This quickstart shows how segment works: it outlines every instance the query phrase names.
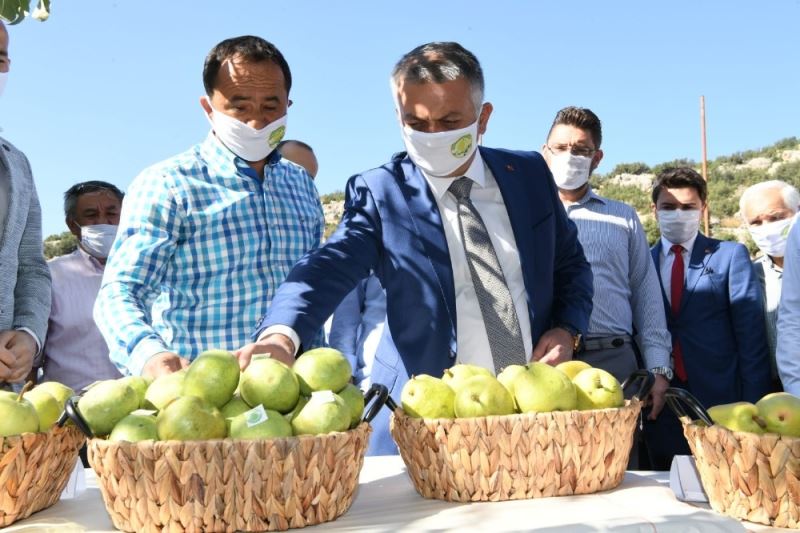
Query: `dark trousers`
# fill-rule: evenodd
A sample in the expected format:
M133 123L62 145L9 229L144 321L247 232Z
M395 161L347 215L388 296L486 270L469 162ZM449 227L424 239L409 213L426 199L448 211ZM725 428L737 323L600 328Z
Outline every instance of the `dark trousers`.
M679 455L691 455L687 440L684 436L681 422L666 403L656 420L648 420L650 408L644 410L644 426L643 433L649 461L649 468L653 470L669 470L674 456ZM679 381L677 377L670 382L671 387L687 388L687 383Z

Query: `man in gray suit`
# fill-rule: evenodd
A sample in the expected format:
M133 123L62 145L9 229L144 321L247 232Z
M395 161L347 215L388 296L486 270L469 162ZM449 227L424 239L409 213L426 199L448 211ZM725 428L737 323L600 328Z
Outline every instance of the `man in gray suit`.
M40 353L46 330L51 298L50 274L42 253L41 212L29 163L25 155L0 136L0 389L8 389L12 383L17 383L25 379L32 367L34 360ZM9 36L4 24L0 21L0 94L5 86L10 64L8 53Z

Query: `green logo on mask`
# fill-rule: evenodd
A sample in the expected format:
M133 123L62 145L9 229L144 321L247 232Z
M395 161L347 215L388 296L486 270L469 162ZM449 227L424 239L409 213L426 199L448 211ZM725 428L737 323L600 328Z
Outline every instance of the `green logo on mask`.
M454 157L458 158L462 158L467 155L470 151L472 147L472 134L466 134L461 137L455 142L451 146L451 152Z
M283 138L286 130L285 126L281 126L273 131L270 135L268 139L268 144L271 149L278 145Z

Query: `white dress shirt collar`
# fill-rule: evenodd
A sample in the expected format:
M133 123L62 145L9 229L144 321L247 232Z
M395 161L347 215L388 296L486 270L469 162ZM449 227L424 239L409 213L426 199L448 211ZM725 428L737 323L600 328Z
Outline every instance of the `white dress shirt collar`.
M670 254L672 246L675 244L667 240L665 237L661 236L661 240L662 248L661 252L662 258L666 258ZM692 238L682 243L678 243L685 249L683 250L691 257L692 252L698 233L695 233Z
M462 176L446 177L437 177L429 175L421 169L419 169L428 183L434 195L437 200L441 199L447 192L451 184ZM472 180L481 187L485 187L486 181L485 168L484 163L479 150L475 150L475 155L470 165L464 175Z

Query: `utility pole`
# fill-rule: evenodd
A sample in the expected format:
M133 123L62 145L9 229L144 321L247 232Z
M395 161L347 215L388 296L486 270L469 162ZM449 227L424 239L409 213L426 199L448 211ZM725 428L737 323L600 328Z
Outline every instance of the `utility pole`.
M702 177L708 185L707 157L706 134L705 105L705 100L703 94L700 97L700 112L701 132L702 154ZM707 201L703 216L704 218L704 235L711 237L710 220L710 202Z

